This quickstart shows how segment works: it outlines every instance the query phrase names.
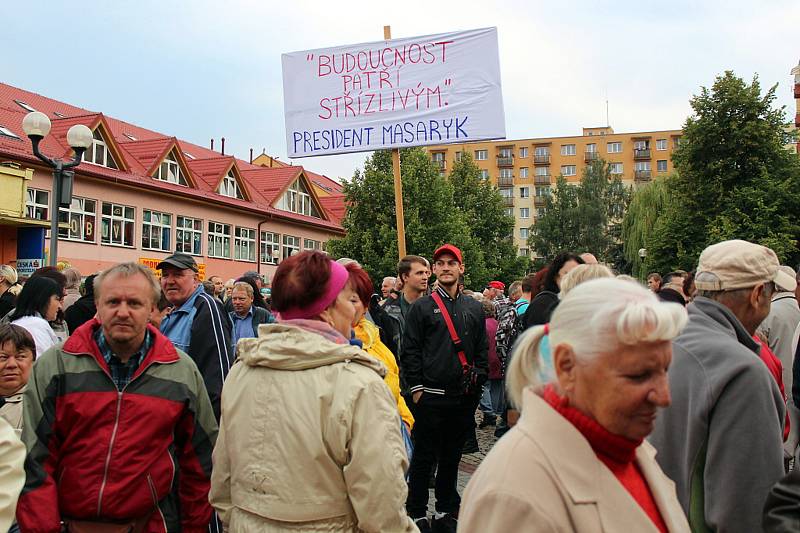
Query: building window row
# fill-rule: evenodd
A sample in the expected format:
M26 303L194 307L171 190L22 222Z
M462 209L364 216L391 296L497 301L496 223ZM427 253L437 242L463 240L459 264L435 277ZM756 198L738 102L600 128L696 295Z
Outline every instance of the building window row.
M257 229L212 221L207 221L208 257L256 262L256 249ZM97 200L73 196L70 207L59 209L59 222L68 224L69 228L59 228L59 237L62 239L93 244L97 242L95 231L97 216ZM113 246L135 247L135 216L136 208L110 202L100 202L101 216L101 244ZM262 263L276 265L283 259L301 250L301 241L303 250L323 250L323 241L262 231L260 241L260 258ZM143 208L142 220L141 249L162 252L172 252L172 228L173 214ZM197 256L202 256L203 220L184 216L175 216L175 251ZM49 206L49 191L29 188L27 194L26 217L37 220L48 220Z

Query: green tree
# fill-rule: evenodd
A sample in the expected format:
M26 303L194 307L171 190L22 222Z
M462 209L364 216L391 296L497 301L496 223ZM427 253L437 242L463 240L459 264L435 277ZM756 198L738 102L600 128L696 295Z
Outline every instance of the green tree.
M403 191L406 243L408 253L421 255L430 258L437 247L446 242L453 243L463 251L466 268L466 282L471 285L474 277L485 276L483 252L473 239L463 213L455 208L452 184L440 174L425 151L419 148L401 149L401 171ZM359 260L375 282L385 276L395 274L398 260L392 162L391 151L376 151L365 163L363 170L356 170L352 180L344 185L347 207L343 224L347 233L344 238L328 241L328 251L335 257L349 257Z
M669 178L656 180L640 188L634 192L623 221L621 237L624 244L624 257L630 266L632 275L642 279L650 272L653 254L648 253L643 260L638 253L642 249L648 250L654 229L666 209L670 199L668 184Z
M749 84L728 71L716 79L710 90L705 87L690 101L694 114L686 120L681 145L672 156L678 174L668 182L670 202L662 217L654 225L648 248L648 264L660 271L695 268L700 252L708 245L723 240L737 238L759 243L773 249L781 260L796 264L800 257L798 246L800 230L796 215L800 210L800 162L798 156L784 147L794 139L786 130L787 121L784 108L774 109L776 84L763 95L757 77Z
M618 269L623 264L621 225L625 211L630 200L630 189L624 185L618 175L612 175L608 166L603 160L597 160L585 168L580 183L570 185L561 174L557 178L555 190L545 199L545 212L531 228L529 243L539 256L550 258L560 251L567 250L577 253L586 252L594 253L599 260L611 263Z
M481 178L480 171L469 153L463 153L460 161L456 161L449 175L449 179L453 186L455 207L463 213L470 226L470 233L475 242L483 253L485 268L483 275L476 273L472 274L473 288L482 285L493 279L508 281L521 278L530 267L530 262L528 258L518 256L513 240L515 221L513 216L506 214L502 199L496 186L487 180Z

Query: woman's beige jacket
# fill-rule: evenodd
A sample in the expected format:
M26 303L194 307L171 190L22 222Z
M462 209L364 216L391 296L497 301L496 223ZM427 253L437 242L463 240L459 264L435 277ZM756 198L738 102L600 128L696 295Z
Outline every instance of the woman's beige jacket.
M458 529L459 533L496 533L518 531L542 533L658 533L656 526L612 473L596 456L588 442L575 427L529 388L524 394L522 415L517 425L494 446L469 482L462 502ZM655 501L670 532L689 532L689 526L677 498L674 484L661 470L655 460L655 449L645 441L636 451L636 460L651 490Z
M308 330L285 324L260 325L257 338L239 341L239 362L233 366L223 388L221 426L214 453L210 500L230 532L256 531L265 533L290 531L361 532L413 532L418 531L404 510L407 491L404 475L408 462L401 434L397 405L382 378L386 367L354 345L338 344Z

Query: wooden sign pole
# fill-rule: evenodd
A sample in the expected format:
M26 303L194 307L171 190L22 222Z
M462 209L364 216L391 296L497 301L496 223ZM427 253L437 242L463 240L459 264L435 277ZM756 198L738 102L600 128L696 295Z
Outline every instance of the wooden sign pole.
M399 259L402 259L406 254L405 232L404 225L403 199L400 164L400 153L399 149L392 149L392 155L394 182L397 235ZM384 40L391 40L391 30L390 26L384 26Z

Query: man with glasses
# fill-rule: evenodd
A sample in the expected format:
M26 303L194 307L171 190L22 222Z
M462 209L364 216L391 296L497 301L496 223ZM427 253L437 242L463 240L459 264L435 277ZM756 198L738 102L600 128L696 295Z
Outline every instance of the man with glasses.
M755 331L769 313L771 297L776 285L787 286L792 282L781 269L776 255L770 248L739 240L729 240L707 247L700 256L695 278L697 297L688 305L689 323L673 343L673 357L669 375L672 404L661 412L649 440L658 450L656 458L667 476L676 483L677 495L688 517L693 530L744 532L761 531L761 515L767 493L784 473L782 441L785 404L775 380L759 357L760 345L752 338ZM636 381L640 375L632 375L629 379Z
M433 257L433 271L439 284L432 295L420 297L407 311L401 351L401 371L412 397L415 424L412 435L415 447L409 470L408 513L422 533L431 531L444 533L456 531L460 499L457 490L457 473L465 441L475 427L474 415L488 371L488 346L483 308L477 300L461 294L458 288L459 278L465 272L461 251L450 243L435 250ZM436 512L430 525L427 518L428 486L433 463L439 459L435 484ZM454 339L447 324L449 318L459 342ZM465 375L474 376L474 380L465 380Z
M233 359L231 355L231 326L228 318L221 305L214 297L207 294L197 277L198 267L194 259L189 254L177 253L166 258L156 266L162 272L161 285L164 296L175 308L161 321L160 331L169 338L175 346L188 354L195 362L203 377L217 421L220 417L220 400L223 383Z

